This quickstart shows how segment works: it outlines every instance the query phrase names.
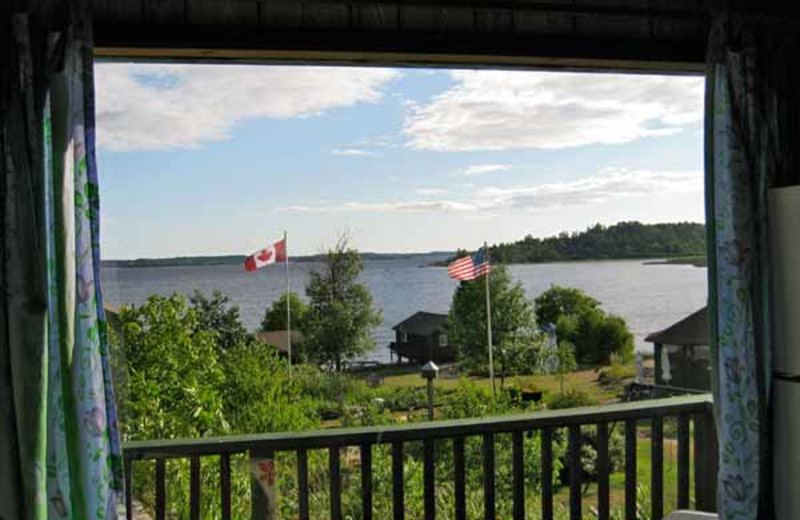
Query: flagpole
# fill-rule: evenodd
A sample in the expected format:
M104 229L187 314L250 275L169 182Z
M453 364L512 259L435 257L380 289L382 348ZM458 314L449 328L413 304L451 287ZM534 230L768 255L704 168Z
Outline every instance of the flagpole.
M495 397L495 384L493 360L492 330L491 319L490 285L489 280L489 271L484 275L485 281L486 309L487 315L487 340L489 359L489 366L491 390L492 396ZM488 252L488 246L485 241L484 246L485 255L486 255L485 261L489 263Z
M290 295L289 259L288 248L288 235L286 231L284 231L284 258L286 282L286 320L287 340L288 362L288 369L290 380L292 377L292 348L291 325Z

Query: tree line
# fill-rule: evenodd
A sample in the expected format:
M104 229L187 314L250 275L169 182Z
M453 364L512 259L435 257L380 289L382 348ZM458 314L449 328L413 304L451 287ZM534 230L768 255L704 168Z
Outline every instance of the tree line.
M629 221L607 226L598 223L584 231L571 233L563 232L555 236L543 238L536 238L529 234L519 241L491 245L489 251L491 260L496 263L535 263L580 260L593 260L701 256L705 255L705 225L698 223L687 222L652 224L645 224L635 221ZM450 260L468 254L467 250L460 250Z

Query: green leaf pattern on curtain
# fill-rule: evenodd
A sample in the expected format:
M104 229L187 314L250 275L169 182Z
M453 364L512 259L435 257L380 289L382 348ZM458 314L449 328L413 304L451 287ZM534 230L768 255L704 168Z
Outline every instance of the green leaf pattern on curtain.
M48 518L69 518L75 520L109 520L124 517L122 494L123 485L121 451L107 345L106 324L99 282L99 242L97 173L94 158L94 124L92 98L91 51L77 41L68 46L64 74L66 86L65 105L56 108L68 111L66 134L67 142L53 145L49 104L44 117L45 144L48 167L45 175L48 289L48 338L49 360L47 478ZM52 150L64 152L62 171L53 173Z
M707 204L709 267L709 300L714 381L713 387L720 449L718 484L718 510L723 520L755 520L769 509L769 466L767 455L769 449L768 390L769 386L771 339L769 327L770 315L767 224L767 194L770 172L765 158L768 148L767 129L772 124L767 113L758 108L759 94L763 95L765 89L755 71L755 48L731 43L726 22L716 22L710 39L707 102Z

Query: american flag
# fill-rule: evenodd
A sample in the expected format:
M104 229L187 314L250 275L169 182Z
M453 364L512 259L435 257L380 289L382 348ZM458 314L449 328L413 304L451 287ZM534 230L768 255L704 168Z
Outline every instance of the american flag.
M448 265L448 273L449 277L458 280L473 280L485 274L489 274L491 270L487 253L485 249L481 249L474 254L457 259Z

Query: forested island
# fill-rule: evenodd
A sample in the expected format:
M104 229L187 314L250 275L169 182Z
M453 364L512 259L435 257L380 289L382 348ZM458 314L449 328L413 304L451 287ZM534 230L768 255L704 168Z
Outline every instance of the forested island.
M489 247L490 257L493 262L506 264L588 260L694 257L703 257L705 253L705 225L698 223L686 222L654 224L646 224L636 221L630 221L608 226L597 224L581 232L568 233L564 231L556 236L537 238L530 235L516 242L495 244ZM467 254L466 250L458 250L456 257ZM441 264L446 264L451 258Z

